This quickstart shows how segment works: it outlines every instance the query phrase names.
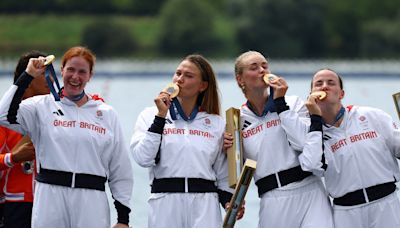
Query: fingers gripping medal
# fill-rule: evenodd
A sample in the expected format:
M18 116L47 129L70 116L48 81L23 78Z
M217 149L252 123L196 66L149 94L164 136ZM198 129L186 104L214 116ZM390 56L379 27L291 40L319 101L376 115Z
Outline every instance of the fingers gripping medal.
M56 101L60 101L60 96L59 96L61 89L60 85L55 72L54 68L52 64L55 59L55 57L54 55L50 55L45 58L45 59L44 65L46 66L45 73L45 77L50 90L54 97Z
M170 96L170 98L175 98L179 93L179 87L174 83L169 83L163 90L163 92L165 92L169 94Z
M268 85L269 85L270 81L272 81L279 78L279 77L273 74L268 73L269 74L265 74L263 77L264 82Z
M325 99L327 97L327 93L324 91L317 91L312 93L311 94L311 95L315 95L318 96L318 99L321 100Z

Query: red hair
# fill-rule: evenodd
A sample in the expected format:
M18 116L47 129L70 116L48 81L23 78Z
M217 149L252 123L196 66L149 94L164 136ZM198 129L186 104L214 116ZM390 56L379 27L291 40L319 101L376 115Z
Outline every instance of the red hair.
M90 69L91 74L96 60L96 59L95 55L92 52L92 51L85 47L79 46L78 46L70 48L67 52L66 51L61 61L62 68L63 67L64 67L67 61L73 58L74 57L78 57L76 56L82 57L89 63Z

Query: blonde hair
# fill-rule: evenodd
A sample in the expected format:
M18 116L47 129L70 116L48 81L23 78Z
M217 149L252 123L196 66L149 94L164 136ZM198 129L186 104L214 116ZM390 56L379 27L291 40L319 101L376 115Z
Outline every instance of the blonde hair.
M264 56L259 52L250 50L250 51L245 52L241 54L241 55L236 58L235 63L235 76L243 73L244 66L243 65L243 60L249 56L256 54L259 55Z

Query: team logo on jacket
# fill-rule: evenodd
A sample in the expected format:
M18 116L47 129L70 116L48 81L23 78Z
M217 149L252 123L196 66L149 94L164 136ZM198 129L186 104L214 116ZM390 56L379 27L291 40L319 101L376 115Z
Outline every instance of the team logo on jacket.
M363 130L368 130L369 128L369 124L366 117L362 115L362 116L359 117L360 123L361 126Z
M97 110L96 113L96 118L100 120L103 120L103 114L101 110Z
M399 129L398 128L395 122L393 122L393 126L395 129Z
M211 125L211 120L209 118L205 118L203 124L206 129L210 129Z
M166 118L166 122L164 123L168 124L172 124L173 122L168 118Z

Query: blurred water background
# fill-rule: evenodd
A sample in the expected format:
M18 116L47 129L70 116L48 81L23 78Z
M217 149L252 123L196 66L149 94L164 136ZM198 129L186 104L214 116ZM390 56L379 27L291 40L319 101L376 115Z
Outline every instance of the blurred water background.
M343 76L346 95L343 104L365 105L372 106L383 110L391 115L397 124L399 120L393 101L392 94L400 92L400 65L398 61L280 61L271 60L270 65L272 72L286 78L290 87L287 94L300 96L304 101L309 93L311 77L316 70L327 67L334 69ZM87 87L87 93L97 93L104 97L107 103L113 106L118 111L128 147L138 114L146 107L153 105L153 99L166 84L170 82L174 71L180 60L160 61L103 61L98 62L95 69L96 73ZM245 102L244 96L234 80L233 71L234 60L211 61L218 78L219 87L221 95L222 107L223 112L230 107L238 107ZM132 164L134 168L134 176L135 182L133 196L131 203L133 210L131 214L131 226L139 228L147 227L147 213L148 209L147 200L150 194L148 175L147 169L139 167L132 159ZM237 228L257 227L259 201L253 180L246 197L246 213L244 218L236 223ZM0 62L0 94L3 94L12 82L12 72L16 60ZM116 220L116 215L110 194L110 206L112 214L112 225ZM56 69L60 68L59 61L54 64ZM173 210L172 207L165 210Z

